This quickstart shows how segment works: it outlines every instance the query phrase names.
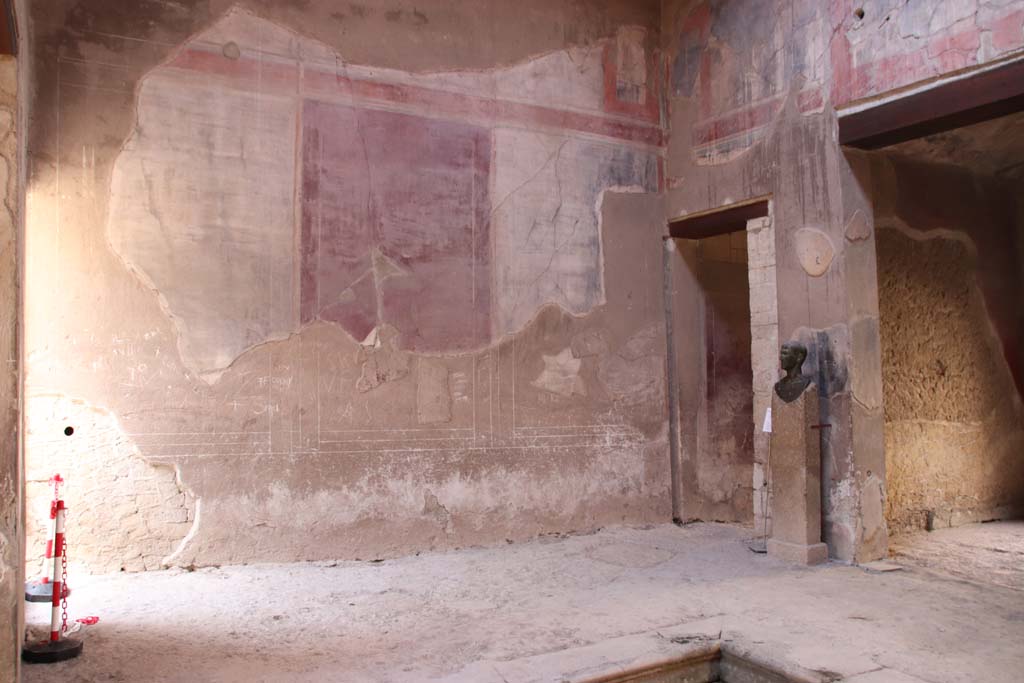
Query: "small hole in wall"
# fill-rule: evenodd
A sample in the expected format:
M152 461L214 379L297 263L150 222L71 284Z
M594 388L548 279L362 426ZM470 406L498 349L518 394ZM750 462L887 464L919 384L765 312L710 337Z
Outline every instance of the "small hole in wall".
M863 8L858 8L854 10L854 16L855 16L857 20L863 20L865 13Z
M222 54L227 58L233 60L239 59L241 55L240 47L233 41L229 41L222 46Z
M64 434L67 436L70 436L74 434L74 428L71 426L66 426L64 430Z

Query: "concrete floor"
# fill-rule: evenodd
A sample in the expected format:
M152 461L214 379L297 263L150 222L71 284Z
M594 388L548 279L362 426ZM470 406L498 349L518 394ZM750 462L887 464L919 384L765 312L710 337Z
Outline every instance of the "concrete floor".
M810 569L789 567L746 549L747 528L711 524L608 529L592 535L543 538L524 544L423 555L387 561L244 566L78 578L71 606L72 617L97 614L101 623L82 630L86 650L80 659L59 665L26 665L24 683L92 681L170 682L445 681L475 682L581 681L679 655L695 643L718 643L804 675L805 680L875 683L1018 682L1024 669L1024 596L1021 589L1023 523L974 526L900 542L899 548L916 548L901 570L884 573L835 564ZM957 553L972 555L971 533L986 536L980 545L1007 544L1007 562L997 571L976 571L956 561L950 574L938 557ZM46 606L31 606L29 622L45 623ZM927 551L929 542L946 544L946 551Z

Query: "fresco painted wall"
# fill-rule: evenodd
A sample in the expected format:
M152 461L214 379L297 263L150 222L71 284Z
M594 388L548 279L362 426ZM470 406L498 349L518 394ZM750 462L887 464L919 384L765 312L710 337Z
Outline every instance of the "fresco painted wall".
M43 519L47 477L55 470L67 473L72 557L92 571L243 561L371 557L669 518L661 274L661 121L655 12L633 2L598 10L549 4L529 21L557 23L559 33L538 33L508 60L490 53L508 49L484 34L436 55L411 43L400 57L386 39L317 39L320 5L297 13L253 4L174 17L171 6L69 10L60 20L35 13L41 91L30 155L28 274L33 293L28 324L29 517ZM471 10L424 11L424 22L367 8L363 16L331 18L341 28L381 13L393 40L455 30ZM30 559L41 554L42 522L30 540Z
M834 557L857 561L881 557L885 551L885 462L877 283L870 169L863 158L845 155L836 143L836 109L897 92L945 74L1021 55L1024 44L1024 24L1019 3L967 0L942 3L838 0L826 3L809 0L730 2L719 0L682 0L664 5L662 41L668 58L668 130L665 179L668 219L757 197L770 197L773 232L772 267L779 309L764 325L777 327L779 341L794 338L808 342L812 352L804 369L815 375L821 388L820 415L828 433L823 439L824 537ZM755 513L767 482L767 463L754 457ZM696 453L697 443L686 440L684 428L681 443L684 460ZM755 377L755 395L773 379ZM754 349L754 367L770 363ZM762 416L755 399L755 430Z
M50 473L108 461L113 475L69 488L79 558L98 567L380 555L669 517L660 239L666 219L759 196L771 197L771 216L749 231L755 433L778 339L801 338L812 346L808 366L823 388L825 537L837 558L864 560L882 555L886 544L881 358L870 165L835 145L835 110L951 71L1019 54L1023 29L1015 2L914 2L575 2L568 0L425 0L414 9L390 0L363 3L199 0L184 4L65 0L32 5L33 119L29 129L27 383L30 498L41 501ZM102 550L86 530L122 529L98 500L103 494L134 533L107 533ZM699 457L687 426L696 411L681 402L683 465ZM754 449L754 507L764 494L765 468Z

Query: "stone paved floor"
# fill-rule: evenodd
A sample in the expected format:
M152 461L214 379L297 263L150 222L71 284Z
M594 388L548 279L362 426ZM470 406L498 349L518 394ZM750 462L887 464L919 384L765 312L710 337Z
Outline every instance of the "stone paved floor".
M1024 602L1018 562L1015 576L982 572L965 581L958 566L952 575L937 562L921 567L916 559L898 571L879 573L835 563L811 569L790 567L746 549L747 528L700 523L683 528L667 525L647 529L611 528L592 535L539 539L528 543L417 556L385 561L241 566L79 578L71 605L72 617L97 613L102 622L84 630L85 652L80 659L58 665L27 665L24 683L95 681L167 682L457 681L470 682L579 681L679 654L690 642L717 642L817 680L845 680L867 683L1011 682L1024 680ZM45 623L46 606L32 606L29 623ZM1017 526L1005 530L1019 541Z
M976 582L1006 587L1024 591L1024 519L971 525L916 534L893 539L890 550L895 559L903 563Z

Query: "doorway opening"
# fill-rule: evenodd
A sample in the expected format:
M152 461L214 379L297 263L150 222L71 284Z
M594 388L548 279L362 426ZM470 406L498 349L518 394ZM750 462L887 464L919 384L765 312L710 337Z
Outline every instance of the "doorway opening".
M976 580L1002 573L1001 556L1015 552L1024 540L1020 523L977 524L1024 517L1024 260L1024 60L1015 60L974 74L949 79L898 100L839 114L839 139L858 168L860 183L873 208L873 238L877 263L886 477L886 518L894 554Z
M668 314L675 375L671 379L676 407L671 419L678 425L679 519L738 522L763 526L768 516L765 474L767 440L756 424L770 402L778 334L773 231L766 197L725 208L686 217L670 224Z
M887 524L896 534L1020 516L1024 511L1024 421L1020 389L1024 376L1020 355L1024 296L1024 114L1016 114L884 148L871 154L875 221L887 465Z

